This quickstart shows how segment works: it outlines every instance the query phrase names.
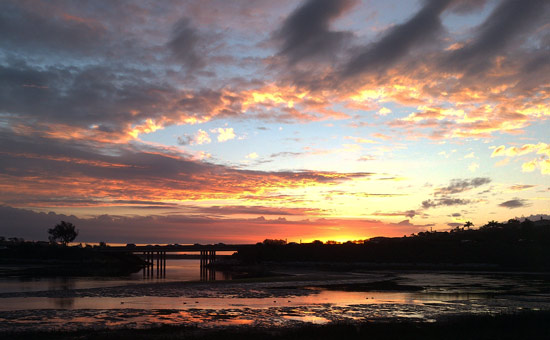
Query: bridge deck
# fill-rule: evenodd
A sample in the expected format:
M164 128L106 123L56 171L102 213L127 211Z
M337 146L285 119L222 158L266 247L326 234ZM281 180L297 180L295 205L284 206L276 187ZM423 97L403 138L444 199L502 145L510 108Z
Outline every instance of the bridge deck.
M100 249L100 251L107 252L133 252L131 253L138 252L191 252L214 251L238 251L238 250L254 246L253 244L238 244L234 245L218 244L213 245L167 245L129 246L123 246L105 247Z

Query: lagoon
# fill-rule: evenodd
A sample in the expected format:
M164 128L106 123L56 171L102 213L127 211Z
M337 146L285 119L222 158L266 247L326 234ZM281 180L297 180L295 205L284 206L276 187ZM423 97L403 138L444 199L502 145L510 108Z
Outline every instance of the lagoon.
M334 272L287 266L275 267L274 276L254 279L232 279L229 274L216 273L216 281L200 282L198 260L168 260L166 278L144 278L142 273L116 278L43 278L37 279L3 278L0 284L0 332L96 329L125 327L144 328L166 325L184 325L211 328L239 325L243 327L270 327L289 326L306 323L313 324L393 320L436 321L443 317L455 315L493 315L528 310L550 310L550 281L547 273L530 273L375 271Z

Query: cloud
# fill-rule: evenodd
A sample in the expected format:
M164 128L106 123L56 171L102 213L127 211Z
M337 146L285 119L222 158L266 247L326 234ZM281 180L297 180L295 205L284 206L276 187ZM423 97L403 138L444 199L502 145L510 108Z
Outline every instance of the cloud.
M382 107L382 108L378 110L378 115L383 116L385 116L391 113L392 111L391 109L384 107Z
M542 156L522 164L522 172L534 172L538 167L543 175L550 175L550 144L540 142L537 144L526 144L519 147L514 146L507 148L503 145L494 148L491 157L505 156L510 157L522 156L531 153L535 153Z
M358 158L358 161L362 161L360 162L367 161L371 161L376 160L378 159L374 156L368 155L364 155L366 156L362 156Z
M489 16L477 29L475 38L459 49L453 50L446 60L444 67L448 68L453 67L470 72L477 72L484 71L490 66L490 62L497 56L510 44L523 33L529 30L535 26L548 15L548 1L542 0L525 1L509 0L502 0Z
M261 206L234 206L229 205L225 206L193 207L190 211L196 213L211 214L219 216L232 215L254 215L297 216L317 215L322 214L321 210L313 208L285 208Z
M535 152L538 154L542 154L550 157L550 144L539 142L541 143L535 144L525 144L519 147L513 146L508 148L507 149L505 145L501 145L495 148L494 149L490 157L506 156L510 157L521 156L530 153Z
M80 231L77 242L147 243L215 243L219 242L230 243L256 243L266 238L295 239L293 240L333 239L335 234L344 235L350 239L363 239L378 236L383 232L386 236L400 236L422 230L426 226L409 223L389 224L374 220L338 219L320 219L290 220L280 217L272 219L261 216L256 218L228 218L197 216L189 216L178 214L139 216L125 216L101 215L85 218L54 213L39 213L24 209L19 209L7 206L0 206L0 229L5 237L22 237L28 240L47 240L47 229L63 220L75 224ZM268 209L270 215L275 211ZM226 209L231 212L232 208ZM215 214L217 209L213 208Z
M13 64L5 65L0 64L0 111L10 113L6 117L13 126L27 126L25 130L44 133L66 134L74 138L80 134L88 137L110 135L112 140L125 136L129 138L133 128L145 124L151 127L167 112L162 109L165 105L166 96L175 95L175 89L160 85L147 78L136 78L137 74L131 74L121 66L117 71L103 66L92 66L80 68L68 66L42 67L28 65L23 62L13 62ZM29 96L36 99L28 102ZM62 131L64 125L69 131Z
M538 168L540 168L541 174L546 175L550 175L550 159L535 159L528 162L522 164L522 172L532 172L536 170Z
M452 179L450 185L446 187L438 188L435 191L435 195L450 195L460 193L471 190L478 187L482 186L491 182L491 179L487 177L478 177L470 179Z
M235 138L236 136L233 128L218 128L209 130L213 133L218 133L218 134L217 138L218 142L224 142Z
M475 172L479 167L479 164L474 162L473 162L468 166L468 170L471 172Z
M344 139L352 140L356 142L356 143L367 144L379 144L380 142L374 140L362 138L363 137L348 136L344 136Z
M207 144L211 143L211 139L209 135L205 130L199 129L195 135L193 136L186 135L178 137L178 144L183 145L195 145Z
M255 152L251 152L253 153L250 153L247 155L246 156L247 159L254 159L258 158L258 154Z
M465 205L469 204L473 202L472 200L465 199L451 198L447 197L443 197L441 198L437 198L433 200L432 199L426 200L422 202L422 208L426 209L438 207L443 206L448 206Z
M3 185L0 194L0 204L10 204L16 200L20 206L25 206L26 202L33 202L33 206L48 206L51 202L51 197L60 197L58 188L63 187L63 200L77 199L108 200L177 201L207 199L239 199L244 196L259 194L276 194L281 190L306 186L329 186L355 179L370 177L372 173L344 173L313 171L278 171L274 172L243 170L196 160L174 149L140 145L93 143L71 140L67 141L14 135L4 131L0 135L0 152L3 160L0 164L0 181Z
M514 199L503 202L498 205L501 207L503 207L511 209L517 208L524 207L528 206L527 200L516 198L514 198Z
M413 218L417 215L420 214L415 210L406 210L408 211L396 212L376 212L371 215L376 216L383 216L387 217L402 216Z
M274 153L269 156L270 158L285 157L294 157L303 155L305 153L299 152L292 152L286 151L288 152L282 152Z
M354 76L367 72L384 72L389 67L406 55L414 48L417 48L421 45L430 41L442 28L441 22L439 16L451 1L449 0L442 0L438 1L426 1L424 6L421 10L405 23L392 27L380 40L367 46L362 48L359 53L353 56L345 68L343 75L347 77Z
M106 28L99 22L71 16L66 13L62 15L56 15L46 6L34 6L15 1L1 1L0 6L0 45L13 51L39 51L46 53L85 55L87 53L94 53L94 49L101 49L101 43L107 43Z
M352 0L308 0L295 10L283 23L282 27L277 31L275 35L277 39L281 40L282 46L279 53L287 57L290 63L295 63L302 60L313 59L324 59L333 57L343 45L344 41L350 37L350 33L344 32L336 32L329 29L330 23L352 7L358 1Z
M439 70L433 66L451 54L468 48L490 24L475 27L463 37L456 32L443 32L438 14L446 10L461 14L480 9L484 1L450 1L425 1L421 10L404 23L390 27L378 41L359 50L356 57L365 52L389 72L383 78L372 76L372 67L367 67L355 84L341 81L336 70L329 66L312 71L274 74L265 77L266 63L243 58L241 54L241 39L229 39L230 33L218 28L238 27L247 39L266 35L278 25L265 10L279 8L277 4L256 1L252 10L239 5L215 3L220 10L213 14L209 7L186 3L179 6L138 2L129 7L117 3L110 6L43 3L36 5L19 1L3 1L0 5L0 47L14 52L0 61L0 109L8 123L30 133L67 138L127 142L153 130L176 124L191 124L220 118L235 119L253 117L266 122L305 122L328 119L350 119L337 107L370 106L373 110L388 102L419 107L433 105L405 119L397 118L387 123L399 137L440 139L444 138L487 137L496 132L516 132L548 115L548 106L543 97L535 94L545 90L547 82L544 76L550 68L542 17L547 6L538 1L516 4L521 21L540 7L533 17L534 26L513 23L516 38L527 32L532 33L528 44L504 44L499 62L492 64L489 78L445 68ZM351 33L331 30L331 23L344 16L356 1L305 1L281 25L277 36L282 44L281 55L301 62L347 52L339 42L354 39ZM214 72L230 64L234 70L243 65L255 75L248 81L238 77L217 76ZM192 77L181 75L182 65L202 69ZM439 48L452 42L464 46L449 52ZM440 42L432 37L438 33L447 34ZM252 20L257 31L245 30ZM494 14L498 21L503 23L506 16ZM212 43L210 36L227 38ZM258 50L245 44L254 56ZM481 82L485 84L484 90L475 85ZM235 20L237 14L248 20ZM206 63L213 66L206 69L200 66ZM169 18L182 18L175 22Z
M530 189L536 186L534 185L528 185L516 184L518 185L513 185L509 187L510 190L515 191L521 191Z
M454 0L450 6L449 10L453 12L461 14L465 14L476 11L481 10L482 10L488 1L489 0Z
M199 55L198 50L200 39L199 35L196 29L191 25L191 21L187 18L182 18L174 24L171 40L167 43L176 59L189 69L192 69L204 66L204 62Z

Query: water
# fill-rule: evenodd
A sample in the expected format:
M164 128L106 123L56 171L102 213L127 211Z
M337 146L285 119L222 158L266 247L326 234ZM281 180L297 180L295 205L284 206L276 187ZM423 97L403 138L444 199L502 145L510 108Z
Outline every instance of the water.
M0 293L25 292L82 289L108 287L145 283L158 283L176 281L196 281L200 280L200 260L190 259L167 259L166 264L166 276L159 278L155 275L148 277L143 275L143 270L128 276L114 277L25 277L21 276L15 277L0 277ZM233 277L228 273L215 271L215 280L229 280Z
M164 324L193 325L200 327L221 327L229 325L240 325L244 327L285 326L306 323L320 323L394 319L434 321L441 316L463 314L494 314L524 310L550 309L550 281L548 276L535 274L453 273L424 272L420 273L381 272L377 273L331 273L310 270L307 274L295 271L293 276L247 282L240 281L200 282L199 260L167 260L167 278L144 278L141 272L121 279L86 278L23 280L13 278L0 280L0 327L0 331L12 331L122 327L143 328ZM405 288L395 291L374 291L362 288L364 284L385 282L393 279ZM330 285L354 287L359 290L329 290ZM221 279L221 273L215 277Z

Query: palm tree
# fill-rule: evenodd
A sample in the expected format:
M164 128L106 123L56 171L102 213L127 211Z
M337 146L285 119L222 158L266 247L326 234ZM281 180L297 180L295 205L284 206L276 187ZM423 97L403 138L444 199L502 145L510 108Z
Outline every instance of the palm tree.
M474 226L474 225L471 221L467 221L464 225L464 226L466 229L470 229L470 227Z

